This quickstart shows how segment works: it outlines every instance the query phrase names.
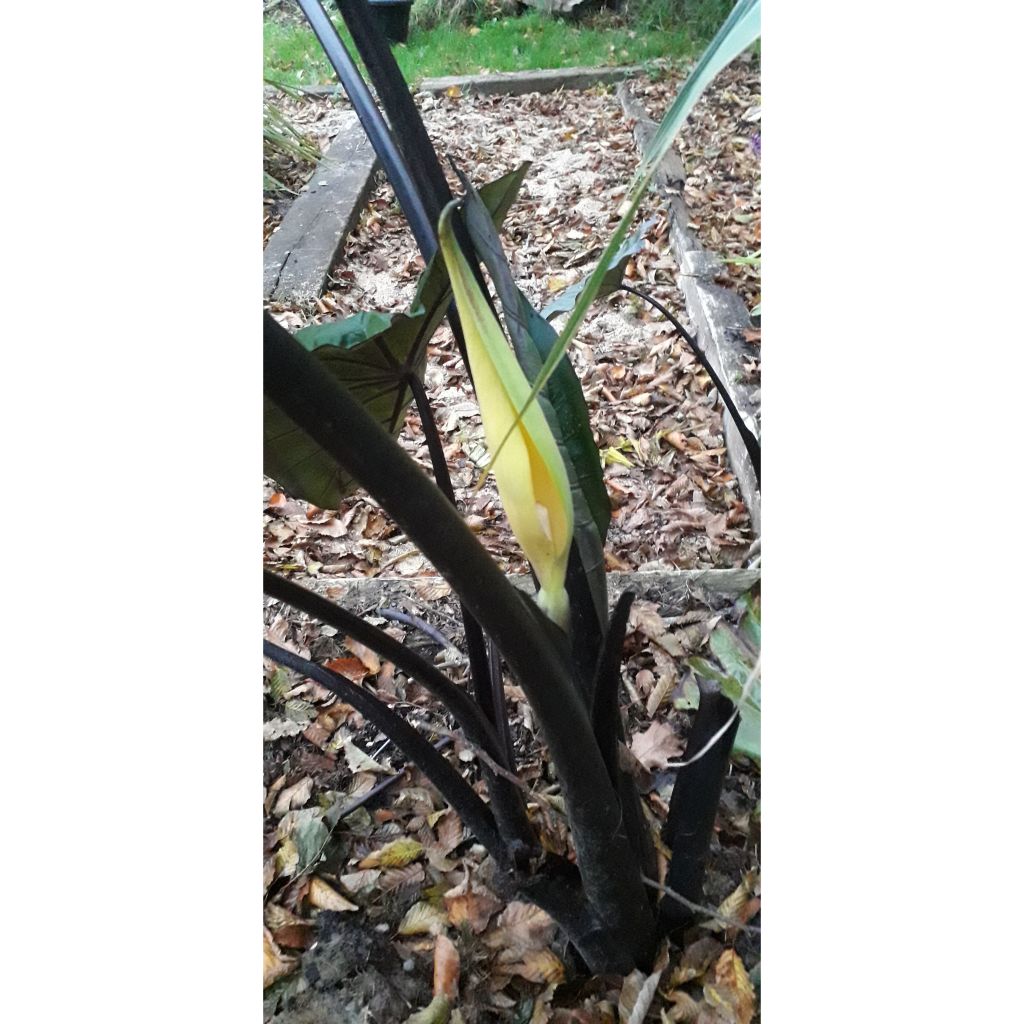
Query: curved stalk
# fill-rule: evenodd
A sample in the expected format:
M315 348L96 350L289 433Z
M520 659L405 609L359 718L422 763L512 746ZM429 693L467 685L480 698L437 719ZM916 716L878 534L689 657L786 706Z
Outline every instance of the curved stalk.
M402 718L366 690L340 675L265 640L263 646L265 656L310 678L329 689L347 703L351 705L406 753L433 783L471 831L502 866L509 867L510 861L509 852L499 835L491 811L469 785L437 750Z

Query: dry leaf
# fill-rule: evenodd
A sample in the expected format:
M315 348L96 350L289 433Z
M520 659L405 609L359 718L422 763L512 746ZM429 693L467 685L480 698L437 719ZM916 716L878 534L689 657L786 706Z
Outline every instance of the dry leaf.
M492 948L503 948L511 950L538 949L547 947L552 941L555 930L555 923L547 913L535 905L519 901L511 901L497 920L495 929L484 938L485 944Z
M305 777L292 786L282 790L273 808L273 813L279 817L283 817L288 811L301 808L307 803L312 793L313 781L311 777Z
M375 675L379 673L381 669L381 662L379 657L376 653L366 646L350 637L346 636L345 643L351 652L356 655L366 669L368 674Z
M463 840L464 832L461 820L454 811L449 810L444 815L436 829L441 852L446 855L452 852Z
M402 936L411 936L425 934L440 935L446 930L448 923L446 915L441 911L428 902L420 902L415 904L408 910L398 928L398 934Z
M346 899L319 877L312 877L307 899L311 906L324 910L337 911L355 911L360 908Z
M358 863L358 868L400 868L420 858L423 854L423 845L415 839L407 838L402 838L387 844L380 849L373 852Z
M405 887L414 886L420 887L425 882L425 872L422 863L414 863L401 868L389 869L380 877L379 886L382 891L389 892Z
M662 971L657 971L649 976L638 970L634 971L624 979L618 1006L619 1024L642 1024L652 1003Z
M679 756L682 752L681 741L669 725L655 721L644 732L635 734L630 745L630 751L647 770L665 769L672 758Z
M714 982L704 984L704 998L713 1008L726 1010L737 1024L750 1024L754 1014L755 1000L753 986L741 960L734 950L728 948L721 955L714 967Z
M434 952L433 996L443 995L447 997L449 1001L454 1001L457 997L460 966L459 954L453 942L445 934L439 934L436 940Z
M338 657L325 663L325 667L357 684L361 682L368 673L366 665L357 657Z
M679 965L673 971L669 980L670 987L675 988L691 981L701 978L722 951L722 944L708 935L697 940L686 947Z
M273 938L280 947L302 950L308 949L316 939L316 930L314 926L308 923L296 923L283 926L273 930Z
M269 930L264 927L263 950L263 987L267 988L277 980L293 972L299 964L298 958L282 954Z
M549 948L540 949L506 950L499 954L494 964L494 971L498 974L513 974L530 981L556 985L565 980L565 969L561 961Z
M350 892L354 894L363 889L369 888L375 885L381 874L380 869L367 869L345 874L339 876L340 883Z
M457 927L466 924L474 934L479 934L485 930L491 918L502 907L502 902L484 887L471 886L468 876L464 882L444 894L444 900L450 923Z

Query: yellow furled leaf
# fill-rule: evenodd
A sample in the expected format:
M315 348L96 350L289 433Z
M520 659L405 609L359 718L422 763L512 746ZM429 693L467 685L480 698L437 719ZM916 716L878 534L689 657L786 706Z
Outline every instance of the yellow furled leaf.
M563 629L568 629L568 599L565 589L566 566L573 533L573 510L567 473L552 432L540 407L535 402L527 408L512 434L508 434L531 388L454 237L450 221L453 203L444 209L439 224L439 239L465 335L466 346L488 445L492 451L509 435L500 456L490 464L512 530L541 583L537 601L542 610Z

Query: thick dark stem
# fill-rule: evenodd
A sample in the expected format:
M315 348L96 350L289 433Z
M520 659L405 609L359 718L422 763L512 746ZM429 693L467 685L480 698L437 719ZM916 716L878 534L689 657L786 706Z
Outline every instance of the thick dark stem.
M414 181L383 117L377 107L355 64L319 0L298 0L299 5L351 100L354 109L370 141L382 164L425 260L429 261L437 247L435 221L432 222Z
M626 590L620 597L613 611L600 653L590 695L592 728L610 778L613 782L619 774L617 746L621 728L619 709L619 695L622 655L629 614L635 595Z
M511 771L515 769L512 746L499 664L493 663L497 653L489 650L479 624L460 601L459 607L464 625L471 672L471 679L475 698L488 719L494 726L501 741L502 754L497 759L502 766ZM425 388L419 378L411 373L407 379L421 419L436 482L453 506L457 506L443 447Z
M397 668L420 683L444 704L471 741L496 758L501 749L498 736L477 705L466 693L428 661L383 631L343 608L313 592L264 569L263 580L264 593L342 631L394 663Z
M760 488L761 459L759 442L740 414L733 398L696 340L667 308L652 296L624 283L619 286L624 290L646 301L666 317L680 336L685 340L711 379L730 414L740 434L754 470L758 486Z
M591 718L595 735L610 778L615 786L622 809L624 827L637 862L641 864L644 874L656 874L656 853L635 780L631 774L620 766L618 755L619 747L625 738L619 702L622 654L629 614L635 595L628 591L622 594L611 615L591 689Z
M678 769L663 838L673 852L665 884L691 902L701 902L704 873L718 806L739 721L738 715L720 739L699 759ZM709 690L703 692L686 748L686 755L692 757L706 745L734 712L736 706L719 692ZM661 900L659 924L663 931L671 931L687 926L693 919L693 912L675 900Z
M437 487L374 419L266 312L264 316L264 387L266 396L322 447L374 497L456 590L487 633L494 639L534 709L559 777L587 899L601 923L638 961L650 958L655 940L654 923L645 894L641 873L621 828L621 809L591 730L588 711L552 641L535 620L527 598L517 592Z
M264 592L346 633L391 661L403 672L423 685L448 708L471 742L501 764L502 743L492 724L485 718L480 707L462 690L426 660L381 630L322 597L283 578L264 570ZM501 827L502 834L511 844L516 857L535 848L536 841L520 790L508 780L483 767L495 814Z
M509 869L511 861L509 851L499 836L492 813L481 799L440 753L402 718L367 691L335 673L265 640L263 646L265 656L312 679L330 690L354 708L405 752L417 765L459 815L465 825L503 868Z
M442 208L452 197L441 165L406 82L387 42L365 0L336 0L336 4L352 37L356 48L362 58L413 176L432 224L436 225Z

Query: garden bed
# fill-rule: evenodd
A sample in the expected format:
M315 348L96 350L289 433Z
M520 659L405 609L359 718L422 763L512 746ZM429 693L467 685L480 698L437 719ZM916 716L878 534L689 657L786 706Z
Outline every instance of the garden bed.
M572 351L604 457L614 511L607 548L609 569L696 568L741 564L753 538L747 513L730 469L722 436L722 410L710 381L686 345L663 319L634 297L622 293L598 302L587 318ZM491 180L529 158L535 162L505 223L504 239L518 280L536 305L543 305L590 270L614 227L617 210L638 159L630 131L610 90L516 97L418 97L427 127L441 152L450 152L477 182ZM316 573L421 575L432 571L364 496L348 499L338 513L312 511L267 489L268 564L301 566ZM320 300L300 306L270 305L271 312L290 329L368 309L407 309L423 264L389 186L382 182L370 200ZM473 495L483 433L466 376L447 328L440 329L432 346L426 379L464 510L486 546L509 572L526 569L509 532L492 482ZM678 268L668 246L666 214L654 195L640 212L652 221L643 247L626 274L632 285L646 289L687 323L677 279ZM412 456L429 463L414 412L401 439Z

